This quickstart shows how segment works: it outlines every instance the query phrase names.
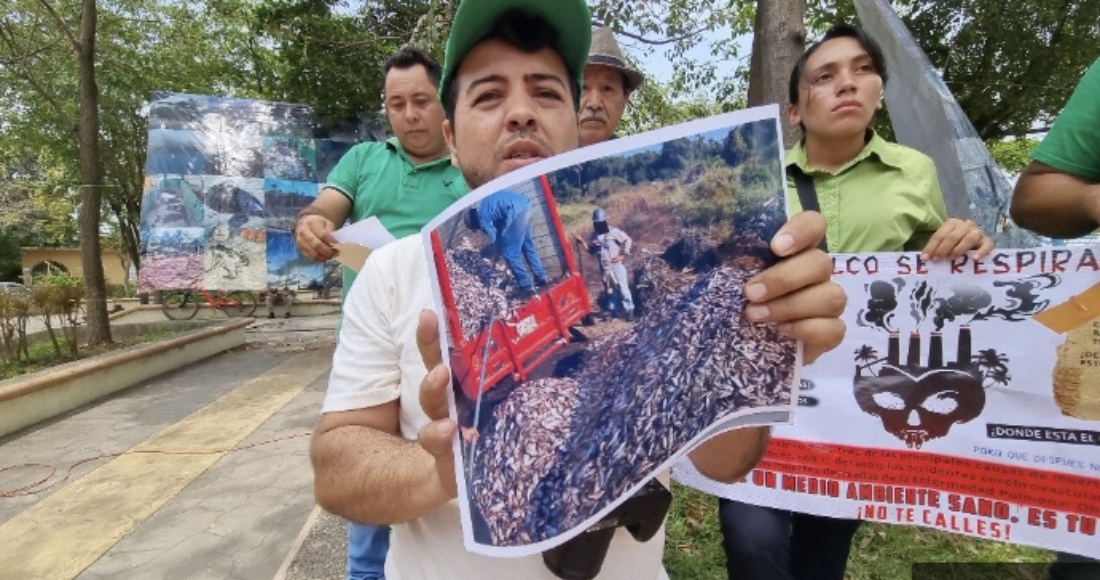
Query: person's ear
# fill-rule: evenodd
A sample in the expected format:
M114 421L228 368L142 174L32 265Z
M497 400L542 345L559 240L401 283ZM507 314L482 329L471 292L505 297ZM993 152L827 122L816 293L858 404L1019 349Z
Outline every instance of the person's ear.
M793 104L789 104L787 108L787 113L788 121L791 126L795 126L801 124L801 118L797 106Z
M455 137L453 127L449 119L444 119L443 124L443 135L450 153L451 160L451 164L456 167L460 167L458 155L455 143Z

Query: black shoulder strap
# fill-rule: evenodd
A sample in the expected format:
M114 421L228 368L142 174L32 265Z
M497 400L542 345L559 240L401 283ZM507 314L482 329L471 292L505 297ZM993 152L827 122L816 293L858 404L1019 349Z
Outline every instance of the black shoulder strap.
M820 207L817 192L812 178L804 172L801 168L794 164L787 165L787 173L794 181L801 206L804 211L811 211L820 212ZM819 244L819 248L827 252L827 241L824 237Z

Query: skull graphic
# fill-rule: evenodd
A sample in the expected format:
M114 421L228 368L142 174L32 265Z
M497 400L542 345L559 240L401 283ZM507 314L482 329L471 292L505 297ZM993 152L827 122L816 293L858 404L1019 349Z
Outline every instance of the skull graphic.
M985 392L976 369L968 368L935 369L915 377L896 367L886 367L878 377L857 377L854 384L855 398L862 411L881 418L884 428L910 447L919 449L927 440L944 437L954 424L967 422L978 416L984 408Z

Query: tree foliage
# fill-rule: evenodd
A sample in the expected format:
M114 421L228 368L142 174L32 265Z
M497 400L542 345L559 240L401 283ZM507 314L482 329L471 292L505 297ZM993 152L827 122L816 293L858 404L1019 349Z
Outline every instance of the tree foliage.
M1100 55L1100 3L1093 0L1022 0L1010 3L996 0L940 0L914 3L904 19L983 139L1025 134L1035 122L1048 123L1058 114L1087 67Z
M1100 3L1093 0L1023 0L1011 4L998 0L892 0L893 4L984 140L1025 133L1037 122L1043 125L1058 113L1088 65L1100 55ZM748 59L738 48L737 37L752 32L758 3L746 0L670 0L660 3L601 0L592 3L594 18L615 28L625 40L635 39L635 48L649 58L666 58L675 63L672 81L663 88L670 103L704 96L719 105L742 101L747 89ZM807 0L805 19L808 41L814 40L828 27L840 21L857 22L853 0ZM702 43L710 45L704 58L693 58L691 49Z
M300 102L312 106L326 123L357 119L380 111L382 87L381 62L397 48L411 42L439 58L459 0L202 0L182 3L159 0L118 0L97 3L98 29L95 62L99 94L101 193L107 227L133 262L139 261L137 224L144 179L146 120L142 112L155 90ZM986 0L893 0L895 6L984 138L991 142L1027 131L1034 122L1045 123L1060 110L1073 86L1100 51L1100 3L1093 0L1023 0L1015 4ZM75 35L81 3L59 3L54 0L7 0L0 24L0 239L0 272L2 278L16 275L17 246L72 244L82 178L76 137L78 72L72 40L57 23L60 18ZM628 134L744 107L749 64L742 37L754 30L759 0L666 0L661 2L590 0L594 21L616 28L623 44L635 55L674 62L673 75L666 84L652 79L633 96L619 133ZM807 0L804 20L810 41L835 21L855 19L853 0Z
M268 80L260 92L265 98L310 105L321 124L328 124L358 119L362 114L380 110L383 87L381 67L387 57L410 40L417 23L430 7L426 0L401 1L387 0L365 3L360 14L349 13L346 4L335 0L277 0L256 4L248 17L253 34L273 48L265 76Z

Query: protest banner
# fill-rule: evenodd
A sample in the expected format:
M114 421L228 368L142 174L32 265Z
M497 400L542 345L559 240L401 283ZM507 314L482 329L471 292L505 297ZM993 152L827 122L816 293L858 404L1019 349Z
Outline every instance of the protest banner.
M844 287L850 299L844 316L848 331L843 344L805 369L795 425L776 427L764 461L741 483L727 485L708 480L683 461L673 471L678 480L709 493L754 504L828 516L923 526L977 537L1100 556L1096 535L1100 504L1100 289L1096 284L1100 267L1100 246L1074 246L995 251L981 261L966 257L932 263L915 253L835 254L833 279Z

